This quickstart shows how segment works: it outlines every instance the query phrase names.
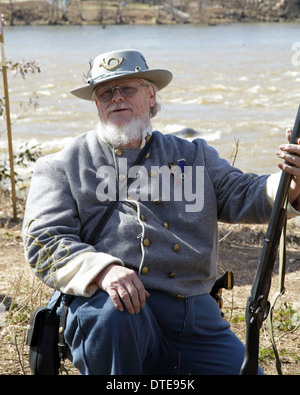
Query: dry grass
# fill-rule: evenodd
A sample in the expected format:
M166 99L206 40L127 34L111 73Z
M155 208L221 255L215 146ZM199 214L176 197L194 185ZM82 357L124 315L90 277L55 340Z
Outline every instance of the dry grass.
M27 375L31 374L28 360L28 354L29 350L25 342L29 318L32 312L39 306L46 305L48 300L53 291L39 281L32 273L25 262L21 232L23 213L24 215L24 202L18 199L17 206L18 218L17 222L12 222L12 213L11 204L8 193L0 190L0 288L0 305L5 306L7 311L5 315L0 316L0 341L1 345L0 356L0 375ZM71 369L71 373L77 373L75 369ZM67 367L71 367L70 362Z
M5 322L0 317L0 340L1 344L0 359L0 375L30 375L30 370L28 360L28 348L25 344L26 330L30 314L38 306L45 305L52 292L49 288L40 283L31 273L24 260L21 233L22 220L24 211L24 205L22 201L18 200L18 223L13 223L12 216L11 204L6 193L0 192L0 304L7 306L8 310L5 316ZM265 227L235 226L221 225L221 237L227 235L220 243L220 270L232 270L235 275L235 287L233 291L223 292L225 318L230 321L234 332L244 341L245 337L245 329L244 314L246 300L249 294L253 277L255 273L261 250L261 243ZM292 318L300 314L300 304L298 295L300 287L299 228L290 227L289 231L288 246L288 261L286 279L287 290L276 306L275 335L282 360L284 374L295 375L300 374L300 335L299 322L293 325ZM260 341L260 363L266 374L276 374L273 352L265 323L261 332ZM276 287L278 269L276 265L274 272L274 285L270 296ZM75 369L71 369L70 374L78 374Z

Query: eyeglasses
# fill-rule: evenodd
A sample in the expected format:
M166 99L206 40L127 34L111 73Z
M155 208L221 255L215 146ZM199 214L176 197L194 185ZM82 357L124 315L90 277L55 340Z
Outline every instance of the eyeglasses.
M136 83L135 86L129 85L120 86L109 88L108 89L103 91L103 92L96 93L98 100L102 102L106 102L110 101L113 97L115 89L116 90L118 90L121 95L125 97L132 97L136 95L138 91L138 86L141 86L150 87L146 84L144 84Z

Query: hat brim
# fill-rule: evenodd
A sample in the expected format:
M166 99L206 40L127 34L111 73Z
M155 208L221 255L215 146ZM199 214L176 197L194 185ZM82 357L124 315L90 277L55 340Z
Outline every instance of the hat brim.
M173 77L172 73L170 71L162 69L152 69L154 70L149 70L137 72L133 72L131 71L127 73L123 71L119 73L116 72L111 75L104 78L102 80L91 85L85 85L87 86L77 88L71 91L72 94L77 97L86 100L93 100L93 92L96 87L105 82L111 81L116 79L133 78L142 78L146 79L155 84L158 90L160 90L167 86L171 81Z

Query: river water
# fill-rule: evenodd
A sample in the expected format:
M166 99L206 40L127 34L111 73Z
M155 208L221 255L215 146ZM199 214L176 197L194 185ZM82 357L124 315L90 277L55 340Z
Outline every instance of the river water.
M6 58L13 61L34 61L42 68L39 74L29 75L24 78L8 73L14 152L25 142L41 144L44 154L61 148L74 136L93 128L97 121L97 117L94 104L74 97L68 91L82 85L83 75L88 69L88 60L102 52L124 48L133 48L143 52L151 68L167 68L175 74L172 83L159 94L162 104L162 110L153 120L154 128L166 133L173 133L184 128L191 128L196 131L195 136L204 138L219 151L221 156L229 159L235 145L235 139L239 140L239 150L235 165L246 171L261 173L277 171L275 152L280 144L285 140L285 128L293 125L300 98L300 56L297 51L300 46L300 26L296 24L235 24L214 26L109 26L104 29L99 26L39 26L5 27L4 34ZM2 160L7 154L7 141L4 121L0 122L0 152ZM37 102L37 107L28 104L33 97Z

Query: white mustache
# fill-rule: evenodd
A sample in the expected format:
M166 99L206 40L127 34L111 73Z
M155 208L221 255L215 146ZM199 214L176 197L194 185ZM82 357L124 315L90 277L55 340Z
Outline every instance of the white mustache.
M114 112L112 111L120 110L129 109L129 108L126 104L122 103L113 103L108 109L109 112Z

